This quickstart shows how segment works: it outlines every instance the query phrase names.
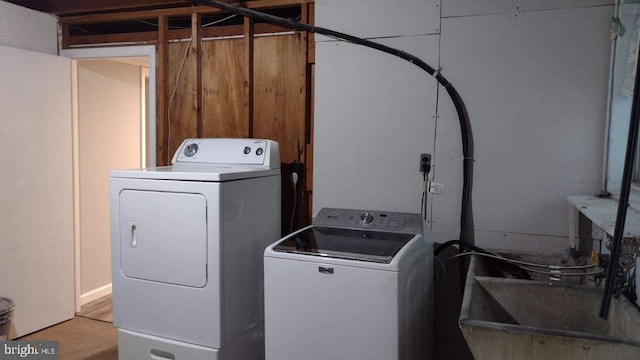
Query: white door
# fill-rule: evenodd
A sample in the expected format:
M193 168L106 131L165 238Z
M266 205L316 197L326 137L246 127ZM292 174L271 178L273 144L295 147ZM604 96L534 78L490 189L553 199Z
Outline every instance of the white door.
M204 287L207 283L207 199L201 194L158 191L122 190L119 195L119 220L120 236L120 270L125 277L130 278L198 288Z
M71 84L71 61L66 58L0 46L0 142L0 252L0 296L12 298L16 303L13 321L15 328L10 335L21 336L74 317L74 249Z

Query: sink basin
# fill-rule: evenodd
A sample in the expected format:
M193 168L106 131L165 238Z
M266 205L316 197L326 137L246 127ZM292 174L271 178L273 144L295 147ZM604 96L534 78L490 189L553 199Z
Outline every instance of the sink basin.
M598 316L603 290L599 288L563 283L552 284L548 282L484 276L484 260L472 255L467 275L459 321L459 325L475 360L519 359L582 359L621 358L640 359L640 312L623 295L612 300L608 321Z

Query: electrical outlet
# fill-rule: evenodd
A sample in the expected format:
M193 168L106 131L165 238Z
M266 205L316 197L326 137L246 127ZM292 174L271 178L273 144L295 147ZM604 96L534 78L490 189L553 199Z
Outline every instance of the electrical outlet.
M431 168L431 154L428 154L424 153L420 155L420 172L425 173L429 173Z
M429 183L429 192L431 193L438 194L442 194L444 189L444 185L442 183L430 182Z

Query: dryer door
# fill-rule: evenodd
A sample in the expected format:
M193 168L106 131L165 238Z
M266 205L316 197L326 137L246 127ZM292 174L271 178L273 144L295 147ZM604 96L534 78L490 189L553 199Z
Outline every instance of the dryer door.
M132 190L124 190L119 195L120 219L120 270L125 277L199 288L204 287L207 282L207 200L202 194Z

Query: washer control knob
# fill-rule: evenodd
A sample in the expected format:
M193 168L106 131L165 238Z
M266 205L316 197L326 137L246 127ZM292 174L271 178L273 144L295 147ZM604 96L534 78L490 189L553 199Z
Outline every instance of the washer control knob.
M243 152L246 156L247 155L251 152L251 148L249 146L245 146Z
M364 224L368 224L372 222L374 218L374 217L371 213L367 212L366 212L362 214L360 218Z
M184 150L184 155L188 157L192 157L193 156L197 153L198 149L198 145L196 143L192 143L192 144L187 145Z
M261 156L263 154L264 150L263 148L257 148L256 150L256 154L257 156Z

